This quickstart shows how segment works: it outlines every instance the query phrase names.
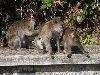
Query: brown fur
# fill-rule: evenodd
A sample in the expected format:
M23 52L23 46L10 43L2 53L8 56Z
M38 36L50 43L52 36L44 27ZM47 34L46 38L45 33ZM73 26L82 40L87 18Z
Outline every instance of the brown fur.
M57 46L58 50L59 53L60 49L60 41L59 43L60 39L59 41L60 35L60 34L62 31L63 30L62 25L63 24L60 18L61 17L56 17L51 20L45 23L44 26L43 26L41 31L39 35L35 38L36 46L38 47L43 47L40 49L44 49L43 46L47 47L46 48L46 52L47 51L50 53L48 54L52 54L52 48L50 42L51 38L54 38L56 41ZM38 45L40 44L40 46ZM39 44L38 43L39 41Z
M25 43L25 39L24 41L25 36L32 36L30 35L34 34L34 28L35 20L32 16L31 18L28 18L24 20L17 21L11 25L11 28L10 26L7 32L7 34L8 46L12 49L16 49L21 48L21 43Z
M75 31L75 30L68 28L64 31L63 39L64 49L65 54L66 53L68 53L68 57L70 58L72 54L73 48L75 52L77 51L76 48L77 46L80 51L81 52L87 56L88 58L89 56L85 50L84 49L80 42L79 37Z

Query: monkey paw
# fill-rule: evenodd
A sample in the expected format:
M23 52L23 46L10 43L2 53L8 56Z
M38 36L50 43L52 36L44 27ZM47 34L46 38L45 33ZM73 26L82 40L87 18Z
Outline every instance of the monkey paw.
M72 54L71 53L66 56L69 58L71 58Z

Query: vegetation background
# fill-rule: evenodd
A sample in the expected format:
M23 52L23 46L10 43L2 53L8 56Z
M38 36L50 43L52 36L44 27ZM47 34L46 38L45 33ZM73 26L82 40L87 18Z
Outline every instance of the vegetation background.
M73 27L77 29L78 33L79 37L80 35L80 40L83 45L89 45L93 44L100 45L100 4L99 0L0 0L0 39L2 34L3 29L4 30L7 31L8 27L14 22L25 18L27 15L28 9L30 9L35 12L34 13L36 18L36 24L35 28L37 29L41 27L41 24L50 20L54 17L58 16L62 17L62 19L66 22L66 26ZM0 46L2 42L2 39L1 39L0 40Z

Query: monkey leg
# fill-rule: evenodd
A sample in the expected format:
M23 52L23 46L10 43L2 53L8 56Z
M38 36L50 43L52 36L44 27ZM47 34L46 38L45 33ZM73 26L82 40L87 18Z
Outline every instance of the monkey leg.
M8 45L11 49L16 49L17 50L21 48L21 42L19 37L13 37L13 38L9 40Z
M68 42L64 42L64 51L63 52L68 55L66 56L69 58L71 58L72 54L71 50L71 46L67 44L69 43Z
M18 37L17 36L14 42L14 49L18 50L19 49L21 48L21 39Z
M10 49L14 49L14 46L12 41L10 39L8 42L8 45Z
M68 45L68 50L67 48L68 53L67 57L70 58L71 58L72 54L71 47L72 46Z
M48 51L48 55L49 53L51 56L52 52L52 48L50 42L50 40L46 40L48 41L45 41L46 51Z
M66 54L67 52L66 42L64 42L64 48L63 53Z
M56 37L56 41L58 52L59 54L61 52L60 45L60 36L59 38L60 35Z

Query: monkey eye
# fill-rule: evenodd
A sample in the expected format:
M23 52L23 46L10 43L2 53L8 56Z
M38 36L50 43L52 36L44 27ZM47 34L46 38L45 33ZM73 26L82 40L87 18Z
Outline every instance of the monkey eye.
M30 26L27 27L30 28Z
M32 27L28 26L28 29L31 30L31 28Z
M55 20L55 23L57 23L57 20Z
M40 37L39 40L41 39Z

